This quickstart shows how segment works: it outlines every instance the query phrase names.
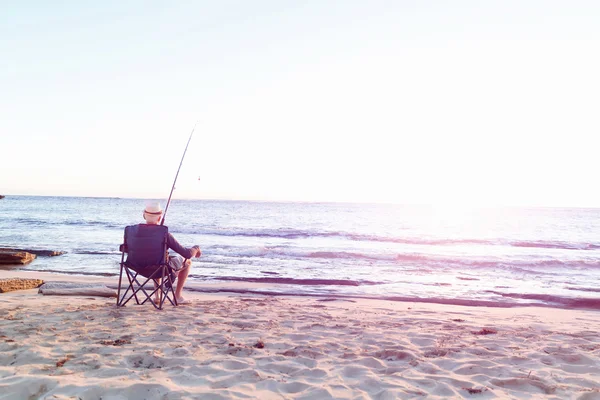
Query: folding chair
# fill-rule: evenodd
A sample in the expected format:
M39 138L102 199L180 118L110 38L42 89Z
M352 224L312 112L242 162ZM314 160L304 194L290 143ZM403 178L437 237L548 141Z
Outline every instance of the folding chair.
M174 306L178 306L173 287L175 275L168 263L168 248L167 243L168 227L160 225L140 225L126 226L124 234L124 243L119 247L122 254L120 265L120 271L117 302L117 306L125 306L133 297L138 305L150 301L155 308L162 309L166 299ZM124 271L129 284L121 296L121 287ZM153 285L152 291L145 287L150 281ZM157 292L159 299L158 303L153 299Z

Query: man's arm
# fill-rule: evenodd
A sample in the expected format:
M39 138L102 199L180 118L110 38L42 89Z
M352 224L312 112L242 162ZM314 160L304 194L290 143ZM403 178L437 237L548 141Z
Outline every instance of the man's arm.
M190 259L194 257L198 257L201 253L199 246L195 246L189 249L184 247L175 239L171 233L169 232L167 242L168 248L173 250L180 255L186 259Z

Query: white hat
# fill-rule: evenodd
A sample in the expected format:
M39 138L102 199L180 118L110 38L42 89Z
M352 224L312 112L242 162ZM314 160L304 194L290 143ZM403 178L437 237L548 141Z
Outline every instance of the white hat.
M161 206L159 202L151 202L147 203L144 211L146 214L155 215L162 215L163 211L162 212Z

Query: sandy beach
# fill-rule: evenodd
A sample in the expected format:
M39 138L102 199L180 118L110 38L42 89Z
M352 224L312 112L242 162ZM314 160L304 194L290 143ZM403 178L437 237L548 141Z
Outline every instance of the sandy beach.
M192 304L159 311L148 305L116 308L114 299L84 296L42 296L35 289L0 294L0 399L312 399L501 398L600 399L600 314L594 311L528 307L518 308L492 308L330 298L186 293ZM86 278L45 274L45 281L81 280ZM32 273L1 271L0 277L31 277Z

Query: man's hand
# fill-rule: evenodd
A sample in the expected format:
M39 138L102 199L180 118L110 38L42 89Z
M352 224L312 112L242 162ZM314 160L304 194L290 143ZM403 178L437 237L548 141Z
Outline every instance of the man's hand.
M196 254L195 257L198 258L201 256L201 250L199 246L197 245L196 245L192 247L196 250Z

